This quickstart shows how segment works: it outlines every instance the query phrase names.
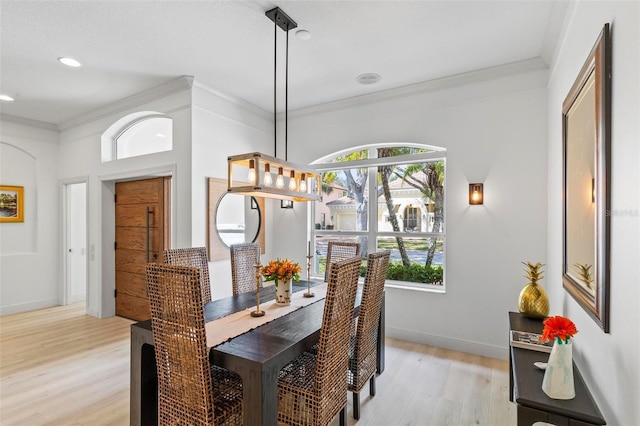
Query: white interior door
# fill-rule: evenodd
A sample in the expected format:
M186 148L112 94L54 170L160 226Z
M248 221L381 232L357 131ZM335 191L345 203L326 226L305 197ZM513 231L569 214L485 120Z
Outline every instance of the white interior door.
M66 217L67 240L66 244L67 270L67 303L74 303L86 300L87 288L87 250L86 246L87 238L87 223L86 182L66 185L67 214Z

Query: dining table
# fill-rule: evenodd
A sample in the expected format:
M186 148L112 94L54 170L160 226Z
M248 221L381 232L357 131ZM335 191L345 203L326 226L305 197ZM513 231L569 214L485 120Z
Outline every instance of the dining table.
M213 364L238 373L243 381L243 425L259 425L272 426L277 424L277 377L282 367L304 352L310 350L318 341L324 308L324 297L321 291L303 306L276 318L269 318L270 311L252 328L234 335L224 336L226 340L209 348L209 360ZM156 425L158 410L157 398L158 394L156 365L151 320L131 324L130 425ZM211 301L204 306L205 327L219 325L229 317L256 307L256 292L248 292ZM377 374L383 373L385 367L384 346L385 333L384 294L383 296L377 347ZM322 282L300 280L292 286L293 298L297 293L322 286ZM265 304L275 299L275 287L267 286L260 290L260 301ZM354 310L354 317L358 313L362 292L361 284L358 288ZM242 321L251 321L250 317Z

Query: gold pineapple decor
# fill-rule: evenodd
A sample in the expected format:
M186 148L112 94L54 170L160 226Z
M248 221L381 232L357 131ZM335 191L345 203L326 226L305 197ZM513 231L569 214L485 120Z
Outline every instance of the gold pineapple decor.
M542 286L538 285L538 281L543 278L543 272L541 268L545 265L539 262L534 264L530 262L521 262L526 266L525 270L526 274L525 277L530 281L522 290L519 297L518 306L519 312L523 315L527 317L538 319L546 318L549 313L549 302L548 297Z

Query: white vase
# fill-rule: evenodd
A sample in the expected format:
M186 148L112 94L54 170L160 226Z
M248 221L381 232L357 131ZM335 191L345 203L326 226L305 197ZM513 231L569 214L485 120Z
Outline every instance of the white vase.
M284 306L290 304L290 302L292 287L291 289L292 284L291 279L284 281L276 280L275 284L276 288L276 304Z
M552 348L545 372L542 384L542 388L546 395L554 399L560 399L564 400L571 399L575 397L572 356L572 342L560 343L556 340Z

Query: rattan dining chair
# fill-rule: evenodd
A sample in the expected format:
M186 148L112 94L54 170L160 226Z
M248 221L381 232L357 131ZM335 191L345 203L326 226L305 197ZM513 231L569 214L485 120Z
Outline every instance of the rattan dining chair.
M242 408L242 381L237 374L210 364L207 350L203 307L200 289L200 271L196 268L156 263L149 263L146 268L148 289L152 316L151 320L154 342L158 381L158 425L241 425L243 421Z
M370 396L375 396L375 381L377 365L377 346L379 322L381 313L384 286L389 263L390 251L386 250L370 254L367 259L367 266L361 301L355 326L355 334L351 336L349 355L348 390L352 392L353 408L353 418L357 420L360 416L359 392L369 380L369 388Z
M334 263L329 279L318 345L317 355L307 351L282 368L278 376L278 421L290 425L328 425L336 415L340 412L340 426L346 425L347 384L344 373L348 370L348 361L349 339L361 259L357 256L349 259Z
M210 281L208 259L206 247L194 247L192 248L178 248L165 250L163 254L163 262L169 264L182 266L195 267L199 269L201 274L201 291L203 304L209 303L212 299Z
M361 255L360 254L360 247L361 249L360 243L350 242L329 241L327 247L327 252L325 272L325 282L328 281L331 265L339 261Z
M243 243L230 246L230 253L232 276L232 287L233 295L256 290L255 265L260 263L260 245L256 243Z

